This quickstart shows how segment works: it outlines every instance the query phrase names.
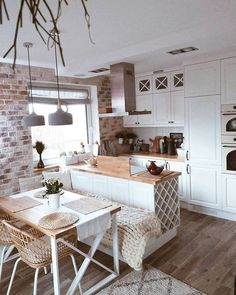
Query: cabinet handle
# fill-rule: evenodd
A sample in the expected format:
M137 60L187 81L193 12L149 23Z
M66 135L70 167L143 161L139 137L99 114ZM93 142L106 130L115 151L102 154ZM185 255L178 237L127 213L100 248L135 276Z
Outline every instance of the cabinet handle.
M169 162L166 162L165 167L166 165L166 170L170 170L170 166Z
M236 138L233 138L233 141L236 141Z
M189 161L189 151L187 149L186 154L186 160Z
M186 169L187 174L190 174L190 166L191 165L187 164Z
M170 122L167 122L171 124L175 122L173 121L169 121Z

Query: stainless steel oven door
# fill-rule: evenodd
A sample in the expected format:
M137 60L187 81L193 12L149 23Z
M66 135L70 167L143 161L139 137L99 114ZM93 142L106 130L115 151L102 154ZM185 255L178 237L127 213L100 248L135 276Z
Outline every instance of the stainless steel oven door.
M224 173L236 174L236 144L222 144L222 168Z
M236 113L232 114L222 114L222 133L228 135L236 135Z
M222 134L229 135L236 135L236 105L222 105Z

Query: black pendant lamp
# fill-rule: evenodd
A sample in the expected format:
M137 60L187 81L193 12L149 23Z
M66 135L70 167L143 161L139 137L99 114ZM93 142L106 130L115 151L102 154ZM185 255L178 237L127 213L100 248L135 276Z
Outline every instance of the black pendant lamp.
M55 60L56 70L57 88L58 98L57 111L54 113L49 114L48 119L49 125L69 125L73 123L73 121L72 114L69 113L62 110L61 106L60 93L59 85L58 70L57 54L56 43L54 44L55 50Z
M27 48L28 58L29 77L30 81L29 85L30 91L29 98L29 102L30 102L32 107L32 111L30 115L26 116L23 120L26 127L39 126L45 125L45 121L44 116L40 115L38 115L35 113L33 103L32 88L31 69L30 60L29 47L30 49L33 45L33 44L29 42L26 42L22 45Z

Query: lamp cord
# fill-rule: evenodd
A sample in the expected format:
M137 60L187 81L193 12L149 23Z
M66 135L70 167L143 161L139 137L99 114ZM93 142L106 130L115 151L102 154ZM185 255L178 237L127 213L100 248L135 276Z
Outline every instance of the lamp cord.
M29 77L30 83L30 101L32 109L32 112L34 112L33 100L32 91L32 84L31 71L30 56L29 50L29 46L27 46L28 60Z
M58 109L61 108L60 93L59 83L58 70L58 66L57 55L56 42L55 45L55 57L56 73L57 88L58 96Z

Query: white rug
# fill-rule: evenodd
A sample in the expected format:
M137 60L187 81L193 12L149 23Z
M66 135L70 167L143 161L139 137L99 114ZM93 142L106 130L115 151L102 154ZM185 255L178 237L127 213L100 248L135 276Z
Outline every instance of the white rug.
M103 295L207 295L201 292L182 282L164 273L157 269L150 266L145 266L145 269L141 271L133 271L103 290L96 294Z

